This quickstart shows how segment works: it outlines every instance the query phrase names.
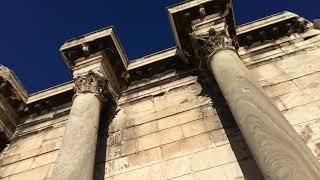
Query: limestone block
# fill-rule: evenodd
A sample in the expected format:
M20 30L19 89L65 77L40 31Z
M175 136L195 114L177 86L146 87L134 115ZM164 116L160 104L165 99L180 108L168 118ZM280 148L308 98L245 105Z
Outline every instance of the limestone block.
M289 109L303 105L313 102L312 98L307 94L301 91L296 91L291 93L283 95L279 97L281 101L287 109Z
M45 133L41 133L40 131L40 133L29 136L22 138L17 141L13 142L10 146L10 150L6 153L11 156L12 155L32 150L39 148L40 148L42 142L44 138Z
M119 158L121 155L121 150L119 145L115 145L113 146L108 146L106 149L106 155L107 155L106 159L107 161L112 160L116 158ZM104 150L102 149L101 149L102 152ZM98 151L100 151L100 150L99 148Z
M193 180L193 179L192 175L186 175L184 176L178 177L176 178L171 179L173 180Z
M112 180L151 180L164 180L163 173L163 168L161 164L156 164L151 166L150 166L139 169L134 170L127 173L120 174L112 177Z
M238 161L230 145L225 145L216 148L212 148L198 153L192 156L192 171L194 172L214 167L229 163Z
M226 175L224 171L224 167L222 166L218 167L217 167L204 170L197 172L193 174L193 180L208 180L215 179L224 180L228 180Z
M183 151L187 152L188 153L199 151L205 149L206 149L213 146L213 144L211 140L210 139L210 134L208 133L204 133L202 134L185 139L182 142L182 147Z
M31 168L35 168L55 162L58 152L59 151L55 151L51 152L37 156L34 161L31 166Z
M168 129L163 130L159 132L160 139L160 143L163 144L171 143L172 142L177 141L183 138L183 134L182 130L180 126L178 126Z
M157 123L158 122L154 121L152 122L146 123L139 126L136 126L134 129L135 135L138 137L145 135L146 135L156 132L158 130Z
M201 134L205 132L206 132L206 127L205 129L204 123L202 119L194 121L193 121L189 123L182 125L183 133L184 137L188 138L189 137Z
M152 134L151 134L138 138L138 147L139 151L141 151L155 147L160 146L161 137L160 137L159 133L154 133Z
M189 122L194 121L192 120L200 119L201 117L201 112L198 110L200 109L192 109L192 110L184 112L183 112L158 120L158 126L159 130L165 129L183 124Z
M130 140L123 143L120 147L120 152L121 156L124 156L132 154L137 152L138 150L137 143L137 139L132 139L134 140Z
M184 141L176 141L178 142L174 142L169 144L163 145L161 148L163 157L166 161L166 159L178 157L185 154L182 143Z
M212 140L215 144L217 146L219 146L229 144L229 142L228 138L224 129L217 129L219 130L212 131L210 134L210 136Z
M9 156L7 156L3 157L0 161L0 166L2 166L27 159L50 152L58 150L61 144L62 138L55 138L57 139L46 140L48 141L43 141L40 148L33 149L28 151L20 152L20 153Z
M106 168L107 171L106 171L109 176L113 176L118 174L123 173L134 170L135 169L140 168L143 166L154 164L160 162L162 159L161 151L160 147L156 148L155 148L140 152L127 156L110 161L106 162L109 164Z
M310 97L312 102L320 100L320 86L316 86L308 88L302 90L302 92ZM320 83L320 78L319 81ZM316 85L315 83L314 85Z
M320 87L320 72L318 72L305 76L301 77L293 80L297 86L301 89L309 88L313 88Z
M311 74L320 70L320 62L319 60L320 56L320 52L318 49L317 51L313 51L308 53L295 55L296 56L291 56L287 57L280 61L276 62L277 65L282 71L290 76L290 78L296 78Z
M250 69L250 71L253 77L254 77L259 81L270 81L269 85L270 84L272 84L272 82L281 82L287 80L288 78L284 72L274 63L269 63L267 64L266 64Z
M178 141L162 146L162 154L164 159L170 159L175 158L192 153L203 150L213 145L209 137L209 133L205 133L203 134Z
M193 101L196 99L198 94L200 94L201 90L201 87L196 85L189 85L191 86L175 89L168 92L163 96L154 98L156 111L160 111L172 108L179 106L183 106L183 105Z
M22 172L27 170L30 169L32 164L34 160L34 158L30 158L25 160L24 160L7 165L0 168L0 177L6 177L10 175Z
M238 163L239 162L233 162L235 163L230 163L223 166L224 172L227 179L241 180L245 180L243 173Z
M56 128L55 128L47 132L45 136L44 140L54 139L56 138L63 137L65 130L65 126L60 127Z
M204 126L206 131L207 132L219 129L223 127L220 119L218 115L213 115L215 116L211 116L203 119Z
M42 166L37 168L22 172L23 173L16 174L14 175L9 177L10 180L42 180L46 178L51 167L51 165L45 165L47 166Z
M145 151L139 152L135 154L129 156L128 159L129 163L133 166L141 166L141 165L150 163L154 162L158 162L162 160L161 148L159 147L151 149Z
M171 160L170 160L166 162L166 176L168 179L172 178L177 177L191 173L191 161L190 156L184 156L179 158Z
M62 141L62 137L58 138L52 139L44 141L43 141L39 150L39 153L37 154L43 154L48 152L57 150L61 147Z
M139 116L139 115L148 113L153 112L155 111L155 107L153 99L149 99L149 100L140 101L140 102L133 104L131 104L125 108L124 109L124 113L129 114L131 115L129 116Z
M286 94L293 92L298 91L298 89L293 81L288 81L278 84L264 87L264 89L269 97L275 97Z
M284 112L283 113L286 118L290 123L291 125L295 125L303 123L320 118L320 108L317 106L313 104L308 104L306 105L294 108Z
M126 128L128 129L123 129L125 130L121 131L114 133L115 141L114 143L117 144L123 144L123 142L130 140L137 137L136 132L135 134L135 129L133 128Z

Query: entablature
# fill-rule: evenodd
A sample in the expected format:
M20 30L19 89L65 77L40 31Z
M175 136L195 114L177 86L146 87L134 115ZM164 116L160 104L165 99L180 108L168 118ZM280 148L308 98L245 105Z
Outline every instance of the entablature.
M2 138L9 140L13 134L17 126L21 121L22 116L24 116L24 112L28 95L27 91L25 90L20 81L16 76L13 71L1 65L0 66L0 131Z
M274 41L280 38L284 37L289 36L295 33L301 33L313 27L312 23L301 17L296 14L289 12L283 12L274 15L257 20L240 26L237 29L237 40L241 48L243 46L250 47L250 46L258 43L262 43L266 41Z
M68 67L74 78L83 75L92 71L102 75L108 82L112 88L115 93L119 96L122 90L121 88L126 87L127 81L127 75L128 61L121 44L119 40L113 27L108 27L103 29L75 38L65 42L60 49L60 51Z

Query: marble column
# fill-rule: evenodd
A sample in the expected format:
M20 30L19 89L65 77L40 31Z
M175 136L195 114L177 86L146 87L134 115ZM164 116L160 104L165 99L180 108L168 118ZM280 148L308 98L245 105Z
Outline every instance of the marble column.
M75 90L76 92L67 124L65 133L63 138L63 142L58 154L53 173L53 180L92 180L94 168L96 147L99 124L101 107L104 100L104 93L107 86L103 77L91 71L88 73L75 78Z
M214 76L246 141L265 178L272 180L300 180L302 179L315 180L320 180L320 168L319 163L315 157L290 124L265 93L263 89L255 79L241 60L230 39L226 32L218 32L211 30L208 37L204 41L204 45L202 49L205 53L208 67Z

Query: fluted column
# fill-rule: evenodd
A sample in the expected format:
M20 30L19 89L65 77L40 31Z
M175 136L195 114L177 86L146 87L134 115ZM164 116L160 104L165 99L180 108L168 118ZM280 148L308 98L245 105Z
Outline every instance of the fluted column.
M212 29L206 38L200 38L203 42L202 51L205 52L208 68L214 76L226 100L245 139L265 178L272 180L300 180L302 179L315 180L320 180L320 168L319 163L311 152L286 119L270 100L254 77L250 75L248 70L241 60L237 52L232 45L232 41L229 37L226 32L217 32Z
M103 77L91 71L88 73L75 78L75 88L76 94L74 98L65 133L63 138L63 142L56 161L53 173L53 180L92 180L93 176L97 138L99 125L100 115L102 104L105 99L106 86L106 82Z

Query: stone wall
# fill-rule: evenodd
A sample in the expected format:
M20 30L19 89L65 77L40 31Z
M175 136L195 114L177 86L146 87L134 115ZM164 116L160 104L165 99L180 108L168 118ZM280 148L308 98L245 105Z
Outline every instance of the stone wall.
M320 160L320 87L320 30L311 30L302 34L296 34L292 36L284 38L275 42L274 44L280 47L273 51L263 53L247 60L252 62L257 61L256 57L262 58L269 58L267 63L251 68L253 75L259 80L269 96L273 99L275 103L302 138L307 144L316 157Z
M55 160L61 143L65 128L65 123L68 117L70 107L65 108L59 108L47 114L30 117L24 124L19 126L10 144L0 155L0 180L16 180L39 179L43 179L50 178L54 165Z
M128 95L131 98L123 97L127 101L121 105L116 116L109 127L109 137L107 141L100 144L107 143L105 162L96 162L101 172L96 174L96 178L99 179L103 176L107 179L119 180L130 179L148 180L151 179L193 179L206 179L214 177L233 179L242 179L244 173L246 177L253 179L262 179L256 166L250 155L249 151L233 121L231 114L220 99L215 99L199 82L199 77L194 76L190 76L160 86L136 93ZM137 100L137 96L143 98ZM136 99L131 103L130 99ZM106 149L98 148L102 151Z

